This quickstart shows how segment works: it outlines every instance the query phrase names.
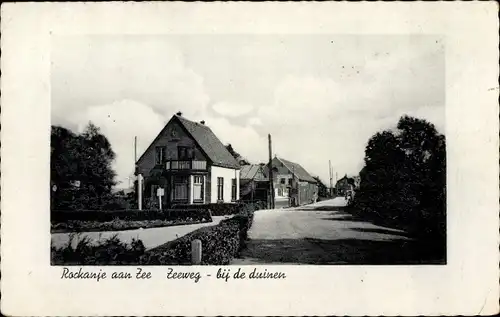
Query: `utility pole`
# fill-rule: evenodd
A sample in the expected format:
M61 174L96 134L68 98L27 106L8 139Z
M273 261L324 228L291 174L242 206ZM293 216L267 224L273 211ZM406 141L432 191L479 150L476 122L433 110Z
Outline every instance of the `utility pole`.
M330 196L333 196L333 177L332 173L331 160L329 160L329 175L330 189L329 187Z
M275 205L274 194L274 186L273 182L274 178L273 179L272 160L272 145L271 136L272 135L268 134L268 138L269 156L269 164L268 162L269 168L269 180L270 200L270 208L274 210Z
M134 139L134 165L136 164L137 160L137 136L135 136Z

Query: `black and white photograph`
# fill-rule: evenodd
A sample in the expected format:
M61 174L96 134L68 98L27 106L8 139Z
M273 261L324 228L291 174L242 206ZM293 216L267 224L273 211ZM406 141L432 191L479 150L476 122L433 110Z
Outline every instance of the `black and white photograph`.
M118 265L371 264L446 264L446 167L444 41L439 35L281 35L95 35L54 37L51 58L51 260L53 265Z
M8 316L415 316L494 315L499 313L500 173L498 7L494 2L180 2L101 2L6 3L0 13L1 43L1 201L1 314Z

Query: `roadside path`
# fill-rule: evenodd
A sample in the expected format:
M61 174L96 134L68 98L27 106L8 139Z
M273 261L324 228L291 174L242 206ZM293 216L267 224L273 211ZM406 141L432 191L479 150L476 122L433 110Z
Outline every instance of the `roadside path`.
M118 238L125 243L130 243L133 238L141 239L147 249L150 249L176 239L202 227L217 225L221 220L228 218L227 216L212 216L213 222L196 224L153 228L145 229L139 229L119 231L87 232L82 232L78 237L73 240L72 245L76 246L79 240L81 240L84 236L88 236L93 243L107 239L118 233ZM52 233L51 238L52 246L59 248L65 246L69 242L70 233Z

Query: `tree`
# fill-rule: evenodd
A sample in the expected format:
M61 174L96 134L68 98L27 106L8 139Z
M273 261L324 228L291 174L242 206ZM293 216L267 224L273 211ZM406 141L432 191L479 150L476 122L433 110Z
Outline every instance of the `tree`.
M115 158L115 154L112 149L111 145L105 136L99 132L101 130L90 121L80 138L82 146L80 163L81 165L81 184L82 192L88 194L89 203L92 207L97 208L101 207L103 203L111 194L111 190L116 183L114 179L116 174L112 168L112 164Z
M444 238L445 232L446 208L445 204L446 180L446 152L445 137L437 132L434 125L425 120L411 117L406 115L400 118L395 131L385 131L377 133L369 140L365 150L365 165L360 173L360 187L354 199L354 205L360 212L376 214L379 218L399 224L412 231L429 236Z
M72 192L74 181L78 180L79 166L79 139L77 135L65 128L58 126L51 126L51 158L50 162L51 168L51 198L52 208L63 209L67 208L67 206L73 199Z
M56 209L102 209L110 197L112 188L115 184L115 175L112 165L115 155L108 140L95 125L90 122L83 133L78 135L65 128L57 126L52 126L51 141L51 186L55 191L51 189L52 207Z
M241 165L249 165L250 163L237 152L234 150L231 144L227 144L225 147L230 153L238 162Z
M313 177L316 181L318 185L318 196L321 197L330 197L329 192L327 187L318 176L314 176L316 177Z

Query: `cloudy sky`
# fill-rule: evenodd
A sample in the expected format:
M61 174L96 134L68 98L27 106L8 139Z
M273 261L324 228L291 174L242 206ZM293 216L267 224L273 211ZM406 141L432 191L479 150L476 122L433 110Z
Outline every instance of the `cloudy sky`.
M445 76L444 44L438 36L275 35L131 35L127 36L74 36L53 38L51 59L52 122L80 132L89 121L94 122L109 139L117 156L115 167L121 187L126 187L134 168L134 136L138 136L138 157L142 153L174 113L181 110L186 118L204 121L224 143L231 143L235 149L252 162L258 163L267 160L267 133L272 135L274 152L279 156L301 164L313 175L318 175L326 184L329 178L328 159L339 176L357 174L363 165L364 149L369 138L377 131L394 127L400 115L407 114L428 119L444 134Z

